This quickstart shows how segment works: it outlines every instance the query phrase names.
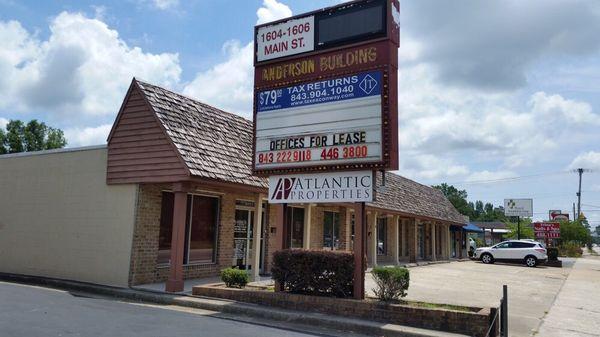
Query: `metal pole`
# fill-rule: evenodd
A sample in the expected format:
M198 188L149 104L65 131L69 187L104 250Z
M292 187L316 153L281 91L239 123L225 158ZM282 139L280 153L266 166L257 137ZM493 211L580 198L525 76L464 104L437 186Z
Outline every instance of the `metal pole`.
M582 175L584 171L583 168L578 168L577 171L579 175L579 184L577 196L578 198L577 212L577 216L575 220L578 220L580 216L581 212L581 189L582 179Z
M366 243L367 238L366 231L366 215L365 202L356 204L354 209L355 217L355 231L353 247L354 253L354 260L355 268L354 273L353 296L355 299L362 300L365 298L365 277L366 265L365 267Z
M507 289L507 285L503 285L503 298L501 308L501 336L504 337L508 337L508 304Z
M518 221L518 229L517 227L518 240L522 239L521 238L521 234L520 221L520 216L517 217Z

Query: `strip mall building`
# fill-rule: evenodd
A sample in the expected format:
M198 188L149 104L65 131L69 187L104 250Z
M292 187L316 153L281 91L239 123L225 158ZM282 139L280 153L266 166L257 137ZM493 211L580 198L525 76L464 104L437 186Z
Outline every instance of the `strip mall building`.
M266 202L267 180L251 175L253 122L140 80L133 80L109 136L107 145L92 147L6 155L0 156L0 272L42 276L121 286L127 286L166 281L175 290L184 279L214 276L224 267L237 266L251 270L253 274L268 274L272 255L280 244L277 240L276 209ZM466 257L463 227L465 220L439 191L391 173L386 173L385 188L378 190L376 201L367 205L368 264L398 264ZM288 208L286 226L291 248L353 250L353 205L295 204Z

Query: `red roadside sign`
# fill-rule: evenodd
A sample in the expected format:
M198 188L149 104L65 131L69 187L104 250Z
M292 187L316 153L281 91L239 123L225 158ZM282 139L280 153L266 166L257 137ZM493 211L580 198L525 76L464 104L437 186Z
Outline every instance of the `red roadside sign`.
M534 222L533 225L536 238L547 238L545 239L554 238L560 238L560 222Z

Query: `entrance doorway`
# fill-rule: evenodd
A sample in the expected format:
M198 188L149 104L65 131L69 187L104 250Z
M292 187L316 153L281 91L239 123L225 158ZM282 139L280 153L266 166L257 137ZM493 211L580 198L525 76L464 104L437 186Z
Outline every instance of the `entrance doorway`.
M235 217L234 234L234 250L233 265L243 270L253 270L253 259L254 253L253 249L256 247L260 248L259 257L260 264L258 268L261 273L263 271L264 251L264 237L265 229L260 234L260 241L258 245L254 245L254 227L255 203L250 201L238 200L236 203ZM262 229L266 221L265 203L263 203Z
M323 236L323 247L327 249L335 250L339 249L339 242L340 244L339 235L339 212L324 211Z
M288 239L290 244L289 247L292 248L303 248L304 240L304 224L305 212L304 208L294 207L289 207L287 214L287 223L289 236Z

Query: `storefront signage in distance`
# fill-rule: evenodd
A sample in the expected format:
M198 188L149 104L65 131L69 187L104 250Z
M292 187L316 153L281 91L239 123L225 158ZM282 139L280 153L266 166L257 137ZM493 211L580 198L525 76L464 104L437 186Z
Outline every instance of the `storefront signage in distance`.
M504 212L506 216L531 217L533 216L533 199L504 199Z
M318 203L341 202L373 202L373 178L372 171L352 171L350 172L336 172L312 174L284 175L269 176L269 203Z

